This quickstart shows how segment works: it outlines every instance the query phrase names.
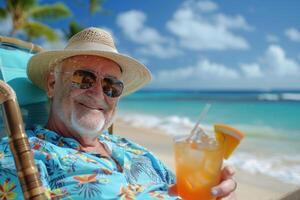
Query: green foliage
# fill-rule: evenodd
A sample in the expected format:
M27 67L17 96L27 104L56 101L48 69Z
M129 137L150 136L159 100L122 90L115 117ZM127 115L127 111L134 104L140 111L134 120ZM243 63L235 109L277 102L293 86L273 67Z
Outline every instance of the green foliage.
M50 41L57 41L58 38L54 30L44 24L37 22L28 22L23 28L27 35L29 41L31 41L33 38L44 37Z
M89 10L90 14L96 14L94 13L98 12L104 15L109 15L112 13L108 10L105 10L103 7L104 1L106 0L89 0Z
M33 38L44 37L50 41L55 41L58 37L54 30L49 27L40 21L47 20L55 20L66 17L71 16L71 12L68 7L67 7L62 3L58 3L50 5L39 5L39 1L35 0L6 0L4 7L0 8L0 19L6 19L7 16L11 17L12 23L12 28L10 36L14 36L18 30L24 30L29 40L32 40Z
M77 21L74 21L70 22L68 31L64 31L65 35L65 38L68 39L69 39L74 35L84 29L84 27L83 27L76 22Z
M6 3L6 7L9 13L22 12L30 10L30 8L34 7L35 5L36 7L36 0L7 0L5 1Z
M18 30L23 30L27 34L28 40L32 40L33 38L44 37L50 41L55 41L58 37L54 29L52 29L42 22L44 21L55 20L71 16L72 14L71 10L63 3L47 4L38 4L42 1L36 0L4 0L4 6L0 7L0 20L7 19L5 18L10 17L12 21L12 28L10 36L14 36ZM90 14L94 14L97 12L104 14L108 14L108 12L103 9L103 4L104 0L89 0L88 2ZM77 23L77 22L73 21L69 24L68 31L64 31L66 38L70 38L75 34L85 28ZM87 0L80 0L86 4Z
M0 19L5 19L7 17L7 13L6 9L2 8L0 8Z
M89 10L91 14L93 14L97 12L98 11L102 11L102 8L103 0L89 0Z
M11 2L12 2L13 6L13 7L17 8L21 8L21 9L26 11L33 7L37 5L37 1L35 0L7 0Z
M57 4L49 5L45 5L37 7L31 10L31 15L34 19L39 20L55 20L60 18L65 17L71 16L71 12L68 7L61 3L55 3Z

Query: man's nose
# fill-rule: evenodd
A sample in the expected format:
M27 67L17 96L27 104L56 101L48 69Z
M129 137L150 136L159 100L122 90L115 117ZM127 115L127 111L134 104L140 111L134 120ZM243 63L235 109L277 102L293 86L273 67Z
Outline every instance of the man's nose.
M97 81L90 89L89 87L89 92L96 96L97 98L104 99L104 95L102 86L101 81Z

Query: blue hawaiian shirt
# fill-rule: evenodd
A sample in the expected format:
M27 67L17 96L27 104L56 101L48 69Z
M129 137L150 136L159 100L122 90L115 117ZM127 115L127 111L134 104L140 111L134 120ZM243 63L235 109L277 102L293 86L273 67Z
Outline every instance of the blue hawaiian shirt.
M177 197L168 195L168 187L176 182L174 174L170 171L150 152L144 148L128 140L115 135L111 135L106 132L100 135L98 139L111 151L111 158L103 157L99 154L87 153L80 150L80 144L75 140L71 138L66 138L61 136L55 132L48 130L40 126L36 126L31 130L26 131L34 154L35 162L40 172L41 179L46 192L47 198L52 199L122 199L126 200L137 199L147 200L148 199L177 199ZM9 146L7 137L0 139L0 199L23 199L23 194L16 173L14 161Z

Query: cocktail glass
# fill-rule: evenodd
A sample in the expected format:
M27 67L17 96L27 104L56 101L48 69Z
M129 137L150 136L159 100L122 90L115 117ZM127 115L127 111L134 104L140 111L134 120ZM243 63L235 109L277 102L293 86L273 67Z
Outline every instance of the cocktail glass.
M211 188L216 185L220 182L220 177L223 158L223 143L216 141L213 137L209 137L202 129L198 128L197 133L193 135L193 139L189 136L184 136L174 139L174 151L176 168L177 186L177 190L179 195L185 200L215 200L211 193Z

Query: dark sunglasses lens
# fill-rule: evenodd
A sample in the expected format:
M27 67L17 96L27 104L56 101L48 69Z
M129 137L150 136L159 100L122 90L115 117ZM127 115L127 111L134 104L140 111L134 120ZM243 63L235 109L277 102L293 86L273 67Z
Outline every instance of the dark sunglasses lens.
M80 89L87 89L93 86L95 83L97 79L96 75L93 73L88 71L82 70L77 70L73 73L72 80L72 85Z
M103 93L104 92L108 97L118 97L122 94L123 88L123 83L121 81L111 78L104 78L102 82Z

